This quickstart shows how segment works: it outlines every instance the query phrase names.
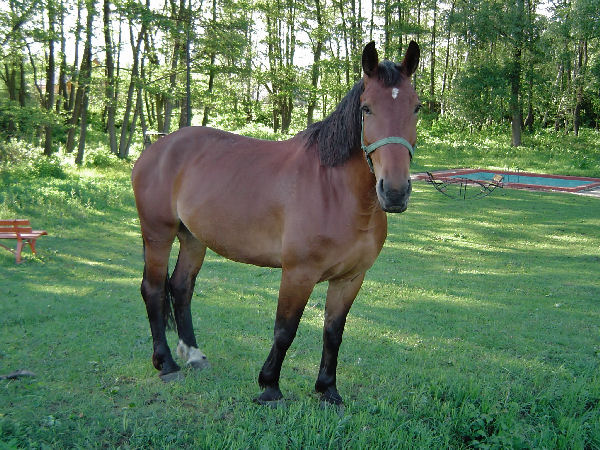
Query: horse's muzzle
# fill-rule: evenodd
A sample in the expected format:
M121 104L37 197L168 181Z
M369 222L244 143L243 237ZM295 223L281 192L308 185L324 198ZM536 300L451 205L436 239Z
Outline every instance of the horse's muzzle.
M406 183L404 183L398 187L393 187L390 183L383 179L380 179L376 188L378 199L383 210L387 212L396 213L403 213L407 208L409 199L412 189L411 182L409 178Z

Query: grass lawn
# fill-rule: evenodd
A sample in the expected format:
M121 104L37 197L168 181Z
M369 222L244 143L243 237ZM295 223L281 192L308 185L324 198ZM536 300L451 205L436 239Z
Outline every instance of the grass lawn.
M151 336L139 288L142 271L141 241L127 169L75 171L65 178L25 178L17 172L0 172L0 217L25 217L50 234L39 239L37 259L25 251L24 263L17 266L10 252L0 251L0 375L21 368L35 372L36 377L0 381L0 448L120 447L125 448L445 448L484 447L600 448L600 200L565 194L499 190L486 199L463 202L447 199L425 183L416 183L408 212L389 216L389 236L384 250L369 273L350 314L339 359L338 387L345 400L345 408L322 407L313 389L320 359L325 285L319 285L309 301L295 341L284 363L281 384L287 406L273 410L250 402L259 391L256 378L270 347L280 271L235 264L210 253L198 278L193 305L194 323L201 349L207 354L213 367L200 373L185 369L185 381L163 385L151 364ZM173 331L168 335L173 350L177 341Z

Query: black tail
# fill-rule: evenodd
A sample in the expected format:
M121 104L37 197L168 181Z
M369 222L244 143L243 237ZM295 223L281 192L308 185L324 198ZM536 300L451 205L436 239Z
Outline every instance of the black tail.
M176 323L174 315L173 308L174 299L171 291L170 280L167 268L167 273L165 283L165 299L163 311L164 316L163 316L165 324L167 330L176 330Z
M169 270L167 266L167 271L164 288L164 293L163 318L165 325L166 329L171 330L176 330L176 323L173 310L173 303L174 301L170 285ZM143 241L143 256L145 262L145 241ZM146 278L146 268L144 265L144 272L143 277Z

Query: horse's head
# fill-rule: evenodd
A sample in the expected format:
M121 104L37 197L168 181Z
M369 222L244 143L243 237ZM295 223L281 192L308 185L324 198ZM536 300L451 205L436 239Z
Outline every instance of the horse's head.
M420 101L411 83L411 77L419 64L419 46L412 40L400 65L385 61L380 64L374 42L367 44L362 55L362 65L364 72L364 89L360 99L361 103L362 125L361 144L367 156L367 160L376 178L376 192L382 209L388 212L402 212L406 210L411 190L411 185L409 168L416 139L417 112L420 108Z

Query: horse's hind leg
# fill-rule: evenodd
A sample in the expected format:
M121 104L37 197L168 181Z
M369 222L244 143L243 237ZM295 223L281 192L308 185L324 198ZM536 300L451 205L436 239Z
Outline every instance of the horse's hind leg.
M191 312L191 303L196 277L202 265L206 251L206 246L192 235L182 223L177 236L180 242L180 250L176 266L170 280L170 286L174 299L175 318L179 337L177 352L178 356L185 360L188 366L201 369L209 365L205 355L198 348L194 333Z
M173 379L180 368L174 361L167 343L165 331L169 307L167 279L168 279L168 262L173 239L162 241L149 240L144 238L144 255L145 263L141 291L145 303L153 340L153 365L160 371L159 375L164 382Z

